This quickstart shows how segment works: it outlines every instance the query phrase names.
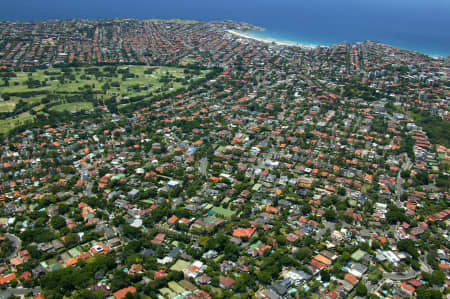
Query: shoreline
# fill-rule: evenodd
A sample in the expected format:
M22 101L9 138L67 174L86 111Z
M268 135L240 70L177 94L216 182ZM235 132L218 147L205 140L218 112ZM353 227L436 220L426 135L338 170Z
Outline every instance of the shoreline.
M233 35L237 36L241 38L250 39L265 43L278 45L280 46L299 47L309 49L314 49L320 47L319 45L309 45L293 42L285 41L281 41L273 39L267 38L263 38L255 36L242 32L234 30L227 30L227 32Z
M312 50L321 47L329 47L328 45L306 44L299 43L291 41L282 41L275 39L261 37L255 36L251 34L245 32L233 30L227 30L227 32L231 34L240 38L250 39L258 41L263 43L270 44L278 45L279 46L298 47ZM434 59L445 59L450 56L450 55L446 56L441 54L435 54L427 53L424 51L407 49L407 48L379 42L387 46L388 46L400 49L414 52L422 54ZM259 30L264 31L265 29Z

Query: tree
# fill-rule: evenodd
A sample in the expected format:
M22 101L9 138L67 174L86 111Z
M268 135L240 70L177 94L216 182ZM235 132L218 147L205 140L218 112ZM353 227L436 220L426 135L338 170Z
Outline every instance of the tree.
M73 233L70 233L66 235L64 243L65 243L65 246L69 248L75 246L79 241L79 236L77 234Z
M342 196L345 196L346 194L346 189L342 187L341 186L338 190L338 194Z
M123 224L125 224L125 219L121 216L116 216L112 221L113 225L115 226L119 226Z
M133 227L132 226L128 224L123 224L125 225L122 225L123 234L127 237L131 239L140 239L142 236L142 232L140 229Z
M441 299L442 297L442 295L440 291L438 290L432 290L428 289L424 286L423 286L416 288L417 298L418 299Z
M301 209L302 214L305 215L309 214L312 210L311 206L309 204L305 204Z
M428 185L429 183L428 173L423 171L418 173L413 177L413 179L415 184L418 185Z
M238 257L239 259L239 247L233 243L229 241L228 241L225 246L224 248L225 258L228 259L233 260L237 260Z
M321 273L321 278L323 282L329 282L331 277L329 272L327 270L323 270Z
M413 269L418 270L420 270L421 266L420 268L420 263L415 259L410 259L410 263Z
M360 282L356 287L356 293L357 295L362 297L367 295L368 290L367 289L365 285L363 284L365 283Z
M50 221L53 228L58 230L63 227L66 226L66 223L64 218L60 216L53 216Z
M113 278L111 281L111 288L113 292L126 287L130 285L130 276L124 272L120 270L115 270L113 274Z
M394 224L398 222L399 221L401 222L406 221L407 223L408 219L403 210L394 205L390 205L388 208L388 212L386 214L386 218L389 223Z
M431 279L430 281L433 285L440 286L443 284L446 279L446 277L445 273L440 270L435 270L437 271L433 271L431 275Z
M5 239L0 245L0 257L3 258L8 257L12 251L13 249L13 245L12 241L7 238L5 238Z
M269 284L271 282L272 278L270 273L266 271L259 271L256 276L261 283L265 284Z
M184 276L183 272L177 271L171 271L170 273L169 271L168 277L167 275L168 280L173 281L179 281L183 279L184 277Z
M301 261L306 260L304 259L309 259L312 255L313 254L312 250L308 247L303 247L299 249L294 253L295 257Z
M105 297L102 291L94 293L88 290L80 290L78 293L73 295L73 298L78 299L100 299L105 298Z
M325 212L324 216L327 221L334 221L336 218L336 214L334 210L332 209L327 209Z
M405 251L412 255L413 257L417 259L419 256L419 254L415 246L415 242L410 239L401 239L397 244L398 249L401 251Z
M403 170L401 173L401 177L405 179L411 178L410 177L411 172L408 170Z
M67 211L68 213L70 209L66 204L62 204L58 206L58 213L61 215L63 215L67 213ZM72 169L71 167L70 169Z
M128 292L125 297L125 299L138 299L140 298L139 294L135 293Z
M246 283L243 279L239 278L238 278L235 283L233 291L237 292L238 293L244 293L246 290Z

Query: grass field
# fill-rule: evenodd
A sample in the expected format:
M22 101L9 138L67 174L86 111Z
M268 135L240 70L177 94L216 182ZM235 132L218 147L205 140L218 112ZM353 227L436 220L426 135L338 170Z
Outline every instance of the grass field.
M26 73L20 72L16 73L17 77L9 78L9 86L4 86L4 79L0 79L0 95L7 93L12 93L36 91L51 91L57 93L75 93L90 89L95 92L103 92L102 88L104 84L109 84L108 92L123 95L129 95L133 92L133 96L146 93L168 85L169 84L159 81L166 75L172 76L173 80L169 82L173 84L174 89L181 87L185 84L174 80L181 79L186 76L183 72L183 68L163 67L133 66L122 66L117 68L119 70L127 70L136 77L123 80L119 77L113 77L86 75L84 72L86 68L74 68L73 74L76 80L66 80L62 82L56 79L59 75L46 75L44 69L33 73ZM30 79L45 82L45 86L34 88L28 88L26 82ZM148 89L139 92L134 92L129 89L137 86ZM146 74L143 72L149 69L154 69L153 74ZM120 84L119 88L111 84L115 84L113 83ZM53 72L58 72L58 68L50 71Z
M32 73L28 72L17 72L7 79L0 77L0 98L7 99L0 102L0 133L6 133L11 129L35 118L24 108L26 104L34 104L33 111L40 112L48 105L50 111L56 111L60 112L67 111L92 110L94 105L90 100L81 96L88 94L100 103L105 99L116 97L118 107L123 107L129 104L128 99L132 97L162 94L177 90L181 88L189 86L191 81L204 77L208 71L187 70L183 68L169 67L133 66L97 66L62 69L58 68L43 70L38 70ZM48 97L58 101L51 103L42 101ZM66 97L77 96L81 99L67 101ZM25 97L25 93L30 95L33 91L35 95Z
M184 58L180 63L180 65L185 66L191 64L195 64L198 62L195 59L187 57L188 58Z
M0 112L6 112L13 111L16 105L16 101L12 100L8 101L5 101L0 103Z
M34 120L34 116L32 116L29 112L25 112L15 117L10 117L5 119L1 119L0 122L0 133L6 133L11 129L18 126L25 124L28 121L32 121Z
M68 103L55 106L51 107L50 110L61 112L64 111L69 111L69 112L73 111L88 110L92 110L93 108L93 104L90 102L75 102L73 103Z
M217 214L226 218L231 218L235 213L235 212L229 209L226 209L222 207L215 207L211 210L213 210L215 214Z

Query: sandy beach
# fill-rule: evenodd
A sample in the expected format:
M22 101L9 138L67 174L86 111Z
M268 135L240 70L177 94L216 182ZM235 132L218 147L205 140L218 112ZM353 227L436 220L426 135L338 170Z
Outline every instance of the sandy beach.
M288 42L280 41L264 38L257 37L241 32L233 30L229 30L227 31L231 34L242 38L251 39L261 42L265 43L274 44L282 46L292 46L313 49L317 47L316 45L306 45L292 42Z

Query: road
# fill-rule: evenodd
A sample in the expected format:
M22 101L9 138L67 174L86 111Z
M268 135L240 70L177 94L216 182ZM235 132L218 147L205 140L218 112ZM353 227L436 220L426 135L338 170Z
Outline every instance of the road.
M379 292L379 290L383 285L385 283L387 279L381 279L377 284L372 286L373 287L368 288L368 293L370 294L374 294L379 296L378 290Z
M5 290L0 290L0 299L5 299L11 296L12 295L17 296L26 295L32 292L34 296L35 295L40 294L42 290L39 288L30 289L22 288L9 288Z
M208 160L206 157L203 157L200 161L200 173L201 175L206 177L207 176L207 172Z
M162 224L155 224L155 226L154 227L159 231L163 233L165 233L170 232L178 235L182 235L184 234L186 235L193 240L198 240L199 237L198 236L188 232L181 232L177 230L175 230Z
M270 147L272 148L266 153L265 154L263 153L258 160L258 167L261 169L265 167L265 161L271 159L274 152L275 152L275 148L274 147Z
M402 169L405 170L410 170L412 166L412 162L408 156L406 156L406 162L402 165Z
M433 269L429 265L427 261L428 252L425 252L424 257L424 259L423 260L419 260L420 265L421 267L421 271L423 271L429 273L433 272Z
M396 202L395 202L398 207L402 207L401 200L401 196L403 192L403 186L402 188L403 180L401 176L401 172L406 170L410 170L410 169L412 165L411 161L407 155L406 157L406 161L402 165L398 172L397 177L396 184L396 188L395 192L397 196Z
M91 197L95 194L92 193L93 183L94 182L89 182L87 186L85 194L88 196L86 197Z
M369 289L368 287L369 293L379 295L378 292L379 290L383 285L386 281L403 281L412 279L416 278L419 273L420 272L417 272L412 269L409 270L411 271L406 272L390 273L384 272L381 279L375 284L370 284Z
M12 234L6 233L5 236L7 238L12 242L14 247L14 251L12 252L8 258L10 258L16 255L18 252L21 246L21 240L16 236Z
M364 279L369 285L368 288L369 294L375 294L377 295L379 290L383 285L386 281L390 280L391 281L398 281L409 280L414 278L419 274L412 269L408 272L400 273L388 273L384 272L382 278L376 284L372 284L367 281Z
M364 284L367 288L368 289L368 293L370 294L374 293L374 290L378 289L378 284L383 282L383 280L378 281L378 283L376 283L372 283L368 278L366 274L365 276L363 276L362 280Z
M401 200L401 194L403 193L402 182L403 184L403 179L401 177L401 169L400 169L397 176L396 183L396 193L397 197L396 202L397 206L398 206Z
M401 281L402 280L408 280L412 279L416 277L418 273L415 271L411 269L411 270L407 272L395 273L383 273L383 279L397 280Z

